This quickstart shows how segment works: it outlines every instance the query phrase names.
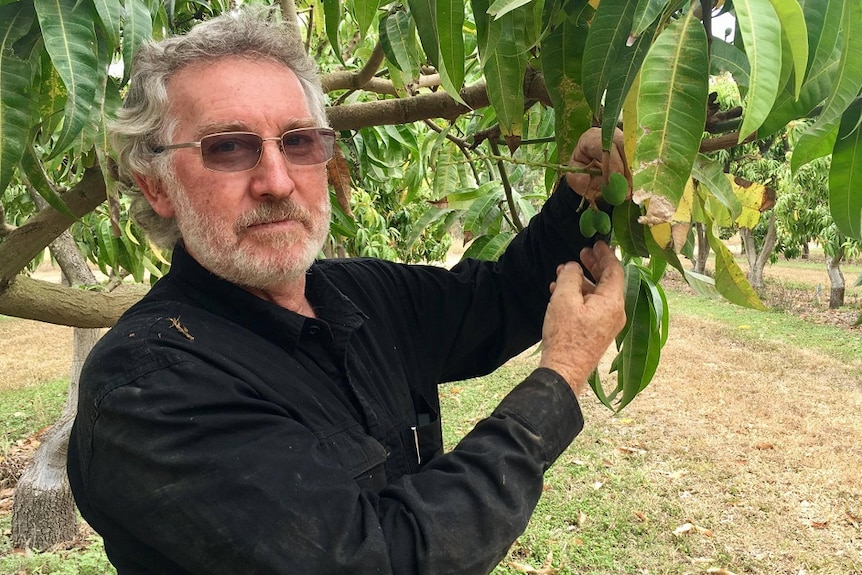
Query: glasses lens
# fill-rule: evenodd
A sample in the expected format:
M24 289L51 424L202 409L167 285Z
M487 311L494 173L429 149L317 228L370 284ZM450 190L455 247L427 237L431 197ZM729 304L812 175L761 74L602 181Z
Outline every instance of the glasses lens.
M282 146L284 154L290 163L301 165L311 165L324 163L332 158L335 138L334 131L323 128L306 128L287 131L282 137Z
M260 157L262 146L262 138L254 133L231 132L233 133L219 133L206 136L201 139L200 144L201 157L206 168L216 171L228 172L249 170L256 165Z

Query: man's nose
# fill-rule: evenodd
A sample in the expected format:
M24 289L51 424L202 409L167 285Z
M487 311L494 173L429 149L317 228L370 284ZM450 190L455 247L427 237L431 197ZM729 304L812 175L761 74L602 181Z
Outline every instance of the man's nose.
M261 156L257 166L253 169L253 178L251 191L253 195L260 198L269 197L277 198L290 196L297 187L291 173L291 166L282 151L280 137L273 138L264 138L261 145Z

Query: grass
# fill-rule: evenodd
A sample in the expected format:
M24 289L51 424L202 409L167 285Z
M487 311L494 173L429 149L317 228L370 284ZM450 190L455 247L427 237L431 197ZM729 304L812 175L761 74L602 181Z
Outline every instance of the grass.
M673 397L656 382L625 413L614 416L589 396L582 403L588 426L546 475L546 488L528 527L493 574L604 575L773 574L862 575L859 483L842 483L825 470L819 475L797 475L797 467L816 468L825 451L816 451L819 443L840 453L857 447L859 432L850 428L861 403L852 404L846 387L833 392L848 404L842 418L824 417L826 429L818 429L813 418L825 409L820 400L799 394L803 433L785 426L777 413L728 423L733 398L753 397L765 391L747 383L730 390L713 406L696 399ZM862 373L862 330L812 323L783 312L753 312L716 300L668 291L673 335L676 324L704 322L712 344L734 347L784 365L801 350L811 350L852 369L857 387ZM535 357L515 360L491 376L440 387L445 443L449 449L480 419L490 413L509 389L523 379L536 363ZM26 575L79 573L87 575L115 574L106 561L100 539L94 536L89 545L43 553L16 554L8 546L10 515L0 513L0 572ZM43 385L0 393L0 427L6 446L50 423L59 413L65 398L65 381L56 381ZM800 463L781 440L783 435L797 435L813 454ZM785 372L778 383L766 376L771 387L798 385ZM750 449L750 443L772 441L776 448ZM662 422L673 414L687 423ZM817 521L800 520L807 508ZM710 448L712 439L721 443L720 452ZM822 487L803 491L822 480ZM833 377L826 383L844 385Z

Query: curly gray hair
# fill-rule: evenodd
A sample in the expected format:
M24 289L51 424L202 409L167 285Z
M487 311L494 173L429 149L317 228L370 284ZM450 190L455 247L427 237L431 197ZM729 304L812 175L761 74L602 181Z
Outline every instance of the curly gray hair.
M301 42L284 23L272 20L270 9L240 9L224 14L193 27L187 34L149 42L142 46L134 57L128 95L115 120L110 123L111 142L116 155L120 180L125 194L131 197L130 215L157 246L170 249L181 236L174 219L163 218L154 211L142 193L133 183L132 174L152 174L166 183L175 181L171 168L170 154L154 153L158 146L168 144L176 127L176 120L170 117L167 85L170 78L188 65L235 56L257 60L266 60L282 64L295 73L302 86L311 115L320 127L328 126L325 107L325 97L321 89L317 65L307 54Z

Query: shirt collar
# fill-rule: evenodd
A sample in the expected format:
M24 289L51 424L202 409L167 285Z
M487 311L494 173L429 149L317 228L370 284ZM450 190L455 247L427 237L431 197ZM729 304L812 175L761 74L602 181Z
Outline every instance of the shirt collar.
M265 338L292 352L296 347L306 322L322 321L349 331L359 327L367 316L345 295L330 280L315 262L307 273L306 296L314 308L319 319L307 318L256 296L244 289L210 272L202 266L178 242L173 251L171 269L168 275L185 294L201 307Z

